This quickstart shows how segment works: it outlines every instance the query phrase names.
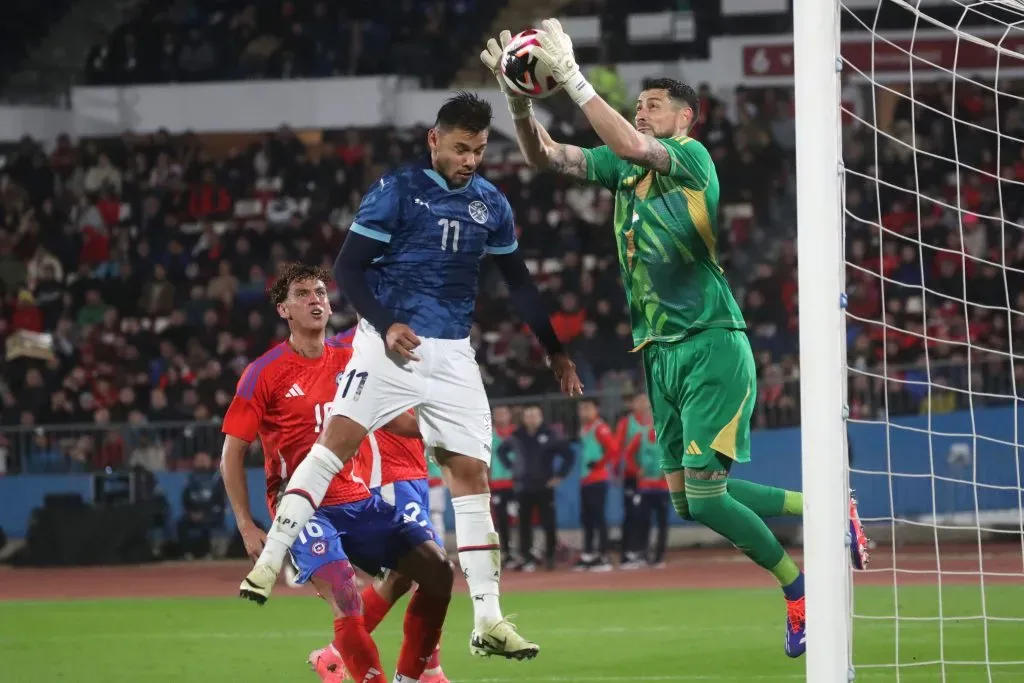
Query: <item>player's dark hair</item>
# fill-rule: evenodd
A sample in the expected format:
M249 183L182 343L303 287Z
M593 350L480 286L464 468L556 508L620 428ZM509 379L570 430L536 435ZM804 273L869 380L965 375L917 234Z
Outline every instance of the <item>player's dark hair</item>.
M291 283L307 280L320 280L326 284L330 283L332 279L330 274L325 268L298 263L290 263L283 266L279 274L268 290L269 297L275 305L283 303L287 298Z
M699 98L695 90L690 86L682 82L675 79L662 77L656 78L643 78L641 90L663 89L667 91L670 98L678 103L687 105L693 110L695 122L700 113Z
M447 129L459 128L472 133L477 133L486 130L490 127L493 113L490 103L476 95L466 91L460 91L447 100L438 111L435 123L435 127Z

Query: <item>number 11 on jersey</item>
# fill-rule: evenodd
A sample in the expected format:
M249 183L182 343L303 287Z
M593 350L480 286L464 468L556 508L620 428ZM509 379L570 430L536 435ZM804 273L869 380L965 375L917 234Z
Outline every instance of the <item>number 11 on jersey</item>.
M441 242L442 250L447 250L449 245L449 235L451 234L452 238L450 243L452 252L458 252L458 247L460 224L458 220L441 219L437 222L442 228L442 233Z

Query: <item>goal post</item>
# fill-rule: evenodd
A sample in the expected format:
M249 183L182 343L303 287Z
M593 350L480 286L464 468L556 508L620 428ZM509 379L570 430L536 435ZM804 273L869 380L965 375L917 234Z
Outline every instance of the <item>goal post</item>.
M806 681L840 683L853 679L893 682L990 683L1024 679L1024 473L1024 13L1024 0L793 0L801 417L807 622ZM847 504L850 483L858 491L862 518L878 543L870 569L854 574L849 566Z
M851 576L848 548L848 471L845 416L845 325L842 307L844 292L840 90L839 9L837 0L793 0L795 82L798 281L802 472L804 499L804 561L807 614L806 680L816 683L844 683L850 678L852 629L850 588Z

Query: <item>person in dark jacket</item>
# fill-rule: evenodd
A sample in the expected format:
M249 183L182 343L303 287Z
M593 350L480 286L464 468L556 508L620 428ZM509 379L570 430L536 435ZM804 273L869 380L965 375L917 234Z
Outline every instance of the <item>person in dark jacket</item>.
M182 494L182 505L185 514L178 523L178 535L182 554L187 559L207 557L213 554L215 544L223 534L225 515L225 490L217 468L209 453L197 452L193 460L193 469L189 476Z
M544 424L543 414L539 405L530 405L523 408L522 425L503 441L497 452L497 456L504 466L512 471L519 516L519 551L522 557L524 571L535 571L536 561L532 554L533 538L532 518L536 510L539 514L545 534L545 562L549 570L554 568L557 534L555 514L555 489L571 470L574 460L569 444ZM508 457L511 452L515 453L515 459Z

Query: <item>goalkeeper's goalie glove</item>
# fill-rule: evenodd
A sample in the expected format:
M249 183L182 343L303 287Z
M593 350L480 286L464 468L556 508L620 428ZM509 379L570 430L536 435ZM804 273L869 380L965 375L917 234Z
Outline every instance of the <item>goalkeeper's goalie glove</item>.
M596 95L595 89L582 74L574 56L572 41L557 19L546 19L541 23L544 33L538 35L539 46L533 49L532 54L545 63L550 69L555 80L562 86L577 105L582 106Z
M510 93L500 70L500 65L503 48L511 41L511 34L509 30L502 30L499 36L500 43L493 38L489 39L485 50L481 52L480 57L485 66L490 70L498 82L499 88L506 97L510 114L514 120L529 118L532 113L532 104L528 98Z

